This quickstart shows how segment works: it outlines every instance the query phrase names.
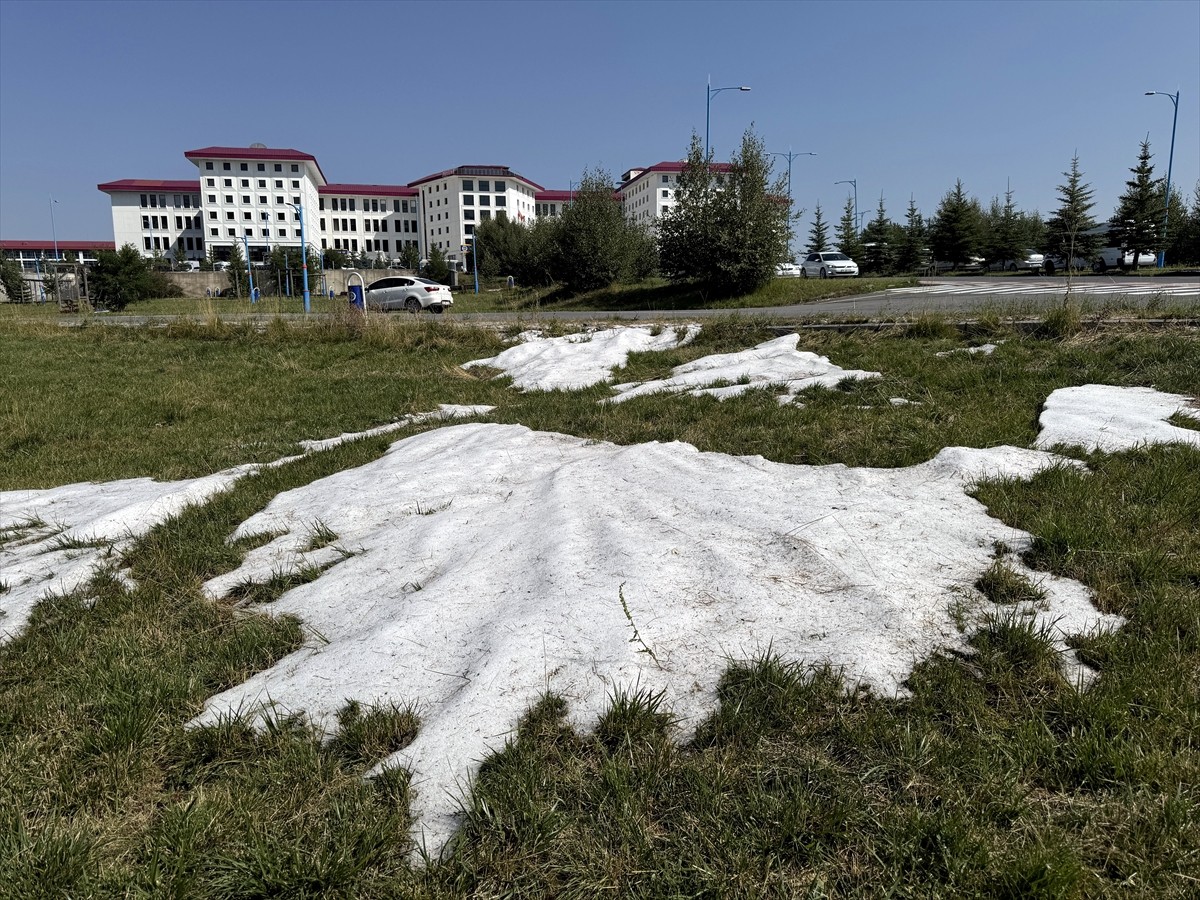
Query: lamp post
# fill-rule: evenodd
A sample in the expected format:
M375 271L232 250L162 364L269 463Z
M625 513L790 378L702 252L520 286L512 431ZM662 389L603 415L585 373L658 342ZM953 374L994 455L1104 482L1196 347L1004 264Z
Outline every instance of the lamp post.
M303 204L287 204L296 210L300 221L301 229L302 268L303 284L303 298L305 315L311 312L311 297L309 288L307 258L307 248Z
M856 179L848 179L850 180L835 181L835 185L844 183L852 185L854 201L854 216L856 225L860 223L857 206L857 186Z
M1167 235L1170 201L1171 197L1170 192L1171 178L1173 163L1173 154L1178 112L1179 90L1173 95L1167 92L1153 91L1144 92L1146 96L1162 95L1170 99L1174 107L1173 123L1166 186L1166 200L1164 212L1164 222L1161 240L1162 244L1158 254L1157 267L1161 269L1165 266L1165 248Z
M54 240L54 263L59 262L59 233L54 227L54 205L59 202L50 195L50 235Z
M705 162L708 163L709 147L710 119L711 101L713 96L723 91L730 90L734 90L744 92L748 92L752 89L747 86L731 86L715 88L711 88L711 76L709 76L706 98L706 122L705 145Z
M255 293L255 289L254 285L248 240L248 236L244 234L243 239L245 251L245 259L247 268L249 288L249 295L252 305L256 303L257 299Z
M787 171L787 188L789 204L789 236L788 247L789 253L791 252L792 236L792 210L793 206L792 193L791 176L792 162L794 158L805 155L810 156L818 155L814 152L808 152L794 153L789 146L789 150L786 154L779 152L772 152L768 154L774 157L779 156L785 158L788 164Z

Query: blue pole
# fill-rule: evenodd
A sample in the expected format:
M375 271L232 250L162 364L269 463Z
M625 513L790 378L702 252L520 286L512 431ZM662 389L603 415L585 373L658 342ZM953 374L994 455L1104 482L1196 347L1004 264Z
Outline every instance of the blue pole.
M248 242L248 236L243 236L245 252L245 257L247 268L249 283L250 298L252 305L256 302L253 278L252 273L252 269L250 261Z
M291 297L291 277L289 259L287 252L285 250L285 291L287 296Z
M479 295L478 262L478 252L477 237L473 236L472 239L472 253L474 276L475 290L475 294Z
M1165 248L1168 230L1170 199L1171 199L1170 190L1173 162L1173 151L1175 141L1180 91L1178 91L1173 95L1163 92L1147 92L1148 95L1162 94L1172 101L1174 108L1172 134L1166 184L1166 197L1164 213L1164 222L1161 240L1162 246L1158 254L1157 267L1161 269L1165 267Z
M311 304L308 278L307 255L307 248L303 207L301 204L298 209L300 219L301 229L302 266L303 284L303 290L304 310L307 315L310 311Z

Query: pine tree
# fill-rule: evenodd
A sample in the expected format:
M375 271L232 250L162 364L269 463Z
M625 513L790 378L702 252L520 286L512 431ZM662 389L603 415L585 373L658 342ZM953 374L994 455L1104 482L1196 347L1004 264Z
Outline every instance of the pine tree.
M890 242L892 231L892 222L887 218L883 194L880 195L876 217L870 222L864 232L863 238L865 243L863 248L865 267L867 271L878 274L885 274L891 271L893 254Z
M1094 206L1092 188L1082 181L1083 176L1079 166L1079 159L1076 154L1072 159L1070 170L1062 174L1068 179L1066 183L1058 186L1057 191L1061 198L1059 207L1046 223L1045 238L1041 246L1046 253L1059 260L1072 269L1078 268L1077 262L1086 266L1097 251L1098 238L1092 232L1097 224L1090 214Z
M808 252L821 252L827 250L829 245L828 224L824 219L819 201L815 207L813 222L809 232Z
M1129 170L1135 176L1126 182L1126 191L1120 197L1117 209L1110 221L1110 242L1126 251L1132 251L1134 271L1138 269L1139 253L1152 252L1158 247L1161 235L1163 200L1161 184L1162 179L1154 179L1148 139L1141 143L1137 165Z
M962 268L979 250L982 214L977 201L968 198L960 178L954 188L946 193L939 205L935 222L931 229L930 242L936 259L945 261L955 268Z
M227 276L230 284L234 289L236 296L241 297L244 289L247 284L247 268L240 244L235 241L231 246Z
M853 199L848 197L844 208L842 217L835 232L838 243L838 249L843 253L856 261L862 254L862 248L856 226Z
M1023 255L1025 248L1021 232L1019 217L1013 199L1013 192L1011 188L1006 191L1004 205L1000 207L998 199L994 199L988 218L989 227L983 255L989 264L999 264L1015 267L1015 261Z
M896 258L896 269L901 272L914 272L923 269L927 264L927 230L922 216L916 206L914 198L910 195L910 200Z

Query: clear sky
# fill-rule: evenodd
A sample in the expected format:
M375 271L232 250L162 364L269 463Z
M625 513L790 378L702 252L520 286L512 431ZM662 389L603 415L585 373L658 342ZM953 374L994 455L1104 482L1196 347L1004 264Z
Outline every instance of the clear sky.
M793 199L808 212L797 232L804 236L816 201L835 220L848 194L844 179L857 179L860 210L874 210L882 192L890 218L901 222L911 193L927 217L957 178L985 204L1011 184L1018 207L1048 214L1056 205L1055 189L1076 150L1102 219L1110 215L1142 141L1149 134L1157 174L1165 174L1172 127L1172 102L1144 91L1181 92L1173 180L1189 200L1200 173L1200 3L1195 0L1124 2L649 2L139 2L0 2L0 238L50 239L50 195L58 239L113 239L109 201L95 185L122 178L197 179L183 152L210 145L287 147L313 153L331 182L402 183L462 164L504 164L546 188L565 189L586 168L601 166L617 178L628 168L684 157L692 131L704 135L706 84L753 88L712 97L711 140L717 159L727 160L750 125L773 151L817 152L792 162Z

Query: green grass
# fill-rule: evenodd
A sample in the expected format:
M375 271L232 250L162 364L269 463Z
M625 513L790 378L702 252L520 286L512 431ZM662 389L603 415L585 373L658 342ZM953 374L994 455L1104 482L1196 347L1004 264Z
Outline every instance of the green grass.
M975 493L994 516L1035 536L1025 564L1087 583L1101 609L1129 619L1119 632L1073 642L1101 678L1082 694L1062 678L1051 643L1014 604L1037 600L1037 585L999 562L980 576L980 589L999 605L970 635L972 653L919 664L900 701L845 687L836 672L801 668L776 658L732 662L719 688L720 708L683 739L661 696L620 693L592 733L571 729L563 699L549 695L527 713L513 741L484 763L459 839L439 864L410 866L408 776L400 770L366 781L363 774L418 733L421 697L343 709L329 735L282 709L259 731L232 717L205 729L184 728L209 696L269 666L302 643L303 624L204 600L199 584L234 567L252 544L225 538L279 492L375 458L410 430L339 446L242 480L233 489L153 530L121 558L136 587L105 575L77 594L41 603L24 635L0 647L0 897L357 897L1196 897L1200 871L1200 452L1177 446L1085 458L1093 470L1050 469L1028 482L985 483ZM908 327L870 334L803 333L800 346L884 378L804 393L804 408L780 407L766 390L723 404L709 398L653 397L601 406L607 388L528 395L455 368L502 346L495 334L439 324L244 328L206 322L143 330L0 325L0 490L133 476L181 477L294 452L296 441L363 429L444 402L497 404L493 419L617 442L682 439L712 449L790 462L898 466L926 460L944 446L1030 445L1044 398L1053 388L1092 382L1150 386L1188 395L1200 388L1200 343L1187 328L1025 336L986 322L969 342L1006 341L995 355L933 355L965 340L930 317ZM633 357L618 380L658 378L683 361L749 346L774 332L717 319L689 347ZM337 535L317 522L309 546L336 545Z

